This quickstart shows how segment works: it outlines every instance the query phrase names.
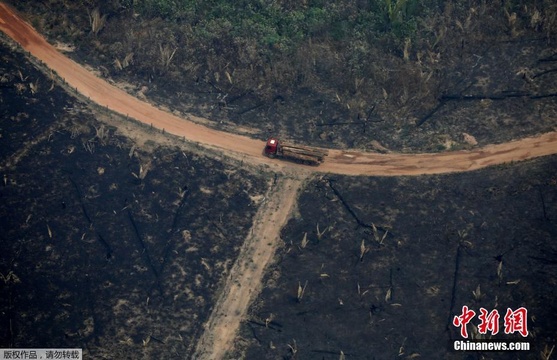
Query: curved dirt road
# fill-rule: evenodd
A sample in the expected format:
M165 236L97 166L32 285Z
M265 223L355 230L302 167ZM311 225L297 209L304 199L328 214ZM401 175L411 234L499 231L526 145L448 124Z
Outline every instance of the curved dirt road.
M275 170L289 168L307 174L313 171L353 175L372 175L387 176L432 174L473 170L496 164L527 159L557 153L557 132L498 145L488 146L477 150L434 154L378 154L349 151L331 150L325 163L316 169L266 158L262 154L264 142L239 135L217 131L165 112L132 96L99 78L59 52L8 7L0 2L0 29L60 76L73 88L100 105L107 106L114 111L178 136L230 154L232 148L236 156L255 164L269 164ZM280 240L280 230L296 201L298 189L302 186L303 178L291 179L284 177L269 191L268 198L277 200L260 207L252 228L220 294L197 347L195 358L204 359L222 359L233 344L240 323L245 316L252 298L259 292L266 265L272 258ZM273 195L280 192L280 196Z
M126 115L146 124L150 124L171 134L211 147L218 148L228 153L232 151L247 161L258 164L269 164L277 168L282 168L287 166L300 167L299 165L269 159L261 155L265 142L239 135L214 130L168 113L140 100L99 78L59 52L29 25L19 17L5 4L0 3L0 30L7 34L35 57L43 62L65 80L67 84L96 103L121 114ZM331 150L325 162L315 171L351 175L371 175L386 176L432 174L473 170L492 165L521 160L557 153L557 131L539 136L497 145L491 145L476 150L430 154L380 154L349 151ZM188 116L190 120L196 117Z

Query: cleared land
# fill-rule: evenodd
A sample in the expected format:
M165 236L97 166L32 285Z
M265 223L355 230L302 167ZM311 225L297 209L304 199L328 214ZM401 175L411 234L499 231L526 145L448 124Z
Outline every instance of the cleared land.
M0 239L3 249L0 259L0 347L81 347L88 357L129 359L184 356L193 352L197 340L249 232L255 215L268 188L268 177L233 164L228 165L192 151L178 141L172 146L160 146L152 141L136 142L121 135L117 129L106 124L116 120L94 113L84 104L67 95L63 90L34 68L19 54L2 45L0 54L3 79L2 86L0 171L3 179L0 188ZM160 140L158 132L139 128L136 133L144 132L142 138Z
M171 134L210 146L219 148L223 151L239 154L254 163L268 163L278 167L284 166L283 161L266 159L262 154L263 142L238 135L218 131L202 126L159 109L130 95L99 78L59 52L42 37L29 25L16 16L7 5L0 4L2 10L1 15L0 28L20 44L34 56L43 61L72 87L98 104L124 115L166 131ZM440 154L378 154L353 151L333 151L318 171L355 175L414 175L473 170L486 166L517 160L524 160L557 152L557 133L553 132L532 138L527 138L504 144L487 146L478 150L451 152Z
M557 158L553 156L526 163L500 166L464 174L396 178L327 176L311 181L301 193L298 204L299 213L288 222L281 235L283 241L277 254L276 264L269 269L260 295L254 303L236 341L240 346L231 359L340 359L342 350L346 359L392 359L396 358L451 359L544 359L555 344L557 333L556 323L557 239ZM452 325L453 316L461 314L463 304L479 314L479 307L500 312L500 333L494 336L477 334L478 314L467 327L472 339L505 339L531 342L531 352L498 353L494 352L457 353L450 350L450 339L461 339L459 329ZM522 306L527 307L529 336L525 339L518 333L505 335L503 319L508 308L515 310Z
M63 345L81 344L93 355L137 358L162 353L182 356L192 354L199 338L197 354L210 358L222 358L231 344L251 298L261 289L260 280L278 244L281 225L288 218L302 180L311 171L330 173L305 188L305 194L328 185L332 202L341 203L358 225L356 234L378 244L353 239L357 250L347 244L347 258L363 264L373 250L392 256L363 270L366 274L389 269L390 287L369 285L365 290L357 280L358 296L374 295L373 301L353 311L359 321L369 313L371 323L382 310L400 307L393 297L413 302L412 286L397 277L392 260L398 264L425 249L404 246L411 243L409 225L394 222L400 212L412 218L436 219L454 211L450 206L424 206L420 200L439 201L427 192L407 210L404 206L414 188L408 179L366 179L359 185L350 178L330 179L333 173L359 175L409 175L467 171L511 161L524 160L557 152L556 132L474 150L435 154L374 154L356 151L331 151L328 162L315 170L262 157L262 141L199 126L208 119L175 116L126 94L59 53L25 23L12 16L2 4L0 27L56 73L48 80L22 66L5 71L3 97L14 96L8 103L30 111L8 110L11 123L2 126L9 139L3 159L4 183L3 231L10 246L3 259L2 276L6 295L3 299L6 344L29 342L45 346L45 338L33 333L31 318L39 318L40 328ZM538 190L545 227L539 233L539 243L551 255L554 251L546 240L553 235L554 179L538 168L555 167L550 161L511 167L519 170L519 198L509 189L504 207L539 208L533 189ZM57 100L52 92L58 76L65 80L64 86L115 112L202 145L195 153L188 150L192 143L159 149L149 138L161 142L160 133L143 133L136 145L114 134L115 129L105 124L116 123L123 134L141 133L114 119L93 120L103 111L96 110L94 115L68 100ZM304 228L312 229L324 217L305 213L323 199L302 199L301 210L282 235L291 251L309 252L314 241L309 229L288 235L293 221L309 219ZM441 355L435 345L417 337L407 341L402 336L403 322L396 315L394 323L397 334L384 355ZM517 294L500 291L496 296L512 306L523 298L546 320L538 295L537 289L546 301L555 297L532 278L518 271L530 288L519 285ZM287 303L275 303L262 297L258 305L274 308L293 323L297 319L289 313L292 299L299 305L311 298L314 284L299 277L281 286L280 292L294 284L295 295L287 298ZM303 353L301 343L270 336L268 345L252 327L253 338L260 346L238 348L250 358L269 345L270 354L288 357ZM473 240L462 240L484 225L457 223L449 232L445 254L456 246L454 284L459 278L461 253L474 245ZM453 186L460 191L444 190L450 204L467 200L466 194L473 191L477 173L462 175L472 186L463 190L460 177L425 178L423 188ZM286 189L282 197L270 190L272 201L260 207L270 175L257 173L251 166L267 165L274 171L285 172L290 179L279 179L275 186ZM317 243L328 236L340 242L351 229L338 232L348 220L337 214L316 230ZM397 204L382 215L358 202L367 201L366 190L381 198L390 185ZM498 263L496 273L500 286L505 279L499 264L522 262L494 244L487 245ZM274 330L283 326L267 309L248 324ZM359 269L341 269L338 286L353 288ZM346 340L340 339L336 347L315 348L318 357L339 356ZM42 123L31 114L44 99L49 99L47 122ZM433 304L433 308L450 316L460 296L453 285L449 309ZM432 233L418 234L438 252L437 222ZM197 155L204 150L214 155L225 151L230 165ZM492 169L495 184L513 176L505 167ZM520 236L536 223L530 216L524 224L512 215ZM323 285L332 275L324 270L325 258L316 257L320 267L318 279ZM543 323L532 331L535 335L554 336L551 325ZM322 314L327 320L317 327L341 325L329 309ZM342 306L352 293L347 288L346 295L326 295ZM442 269L446 262L433 255L425 261ZM362 348L356 343L348 355L360 354L368 343L365 333ZM469 204L472 215L488 206L480 202ZM430 289L433 296L448 289L436 283ZM533 182L525 180L524 173L538 169ZM417 265L405 274L430 273ZM480 188L498 192L497 185L481 183ZM492 236L499 239L504 229L495 225ZM470 273L473 284L488 274ZM398 249L386 248L389 240L397 238ZM323 301L315 316L331 305ZM41 314L40 304L55 304ZM508 286L522 284L515 279L504 282ZM31 127L36 135L30 140L25 140ZM535 342L538 350L552 342ZM555 274L549 271L544 279L551 282ZM251 253L255 261L255 267L246 262ZM270 276L282 276L284 269L279 269ZM402 318L422 315L409 311ZM553 264L552 256L538 261ZM492 222L496 214L485 215ZM294 339L290 330L283 335ZM529 249L532 258L540 255ZM311 343L321 343L317 336ZM492 286L488 281L481 289Z

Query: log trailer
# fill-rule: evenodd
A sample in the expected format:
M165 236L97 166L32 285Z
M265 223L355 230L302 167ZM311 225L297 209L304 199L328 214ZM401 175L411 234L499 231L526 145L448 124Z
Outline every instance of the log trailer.
M319 165L328 154L327 150L292 144L285 142L271 136L267 141L264 152L266 156L273 158L278 157L297 162L312 165Z

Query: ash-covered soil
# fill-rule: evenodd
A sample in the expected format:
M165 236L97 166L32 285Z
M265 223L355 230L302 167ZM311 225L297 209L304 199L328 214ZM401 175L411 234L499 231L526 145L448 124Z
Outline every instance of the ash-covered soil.
M0 260L0 347L39 348L83 348L85 356L100 359L132 359L162 357L187 357L191 352L216 299L216 293L230 269L251 226L251 222L267 186L266 178L233 165L228 165L179 147L163 147L149 141L138 144L117 133L116 129L99 121L91 110L65 93L28 63L22 55L2 45L0 54L2 71L1 97L2 105L1 129L0 240L3 248Z
M239 132L248 127L255 129L250 135L262 139L271 135L317 146L375 151L434 152L499 143L554 130L557 125L555 31L555 7L548 2L492 3L486 2L413 4L417 12L405 14L409 32L402 35L390 26L379 25L383 1L302 4L280 1L273 5L280 8L268 25L272 28L296 12L339 12L339 18L316 33L309 34L288 48L261 45L257 32L243 34L230 13L220 14L228 20L205 20L187 16L180 19L147 16L123 3L91 4L27 0L13 3L43 35L66 50L68 55L137 96L164 105L170 110L193 114L210 119L208 126ZM105 19L103 26L93 33L92 16L96 8ZM339 35L338 30L349 26L356 21L353 29ZM216 2L205 10L218 9L222 2ZM248 21L261 21L256 15Z
M276 263L269 271L263 291L250 310L251 315L243 326L239 343L243 344L236 355L248 359L339 359L342 351L346 359L435 358L538 359L555 345L556 328L555 287L557 276L557 194L556 157L552 156L525 163L507 165L459 175L387 178L322 177L310 183L300 197L299 212L282 231L283 246ZM480 307L500 312L499 333L491 338L489 331L483 338L529 341L532 351L509 353L457 353L452 351L450 340L461 339L459 329L452 325L453 316L461 315L464 304L477 313L467 328L472 338L482 338L478 333ZM508 308L515 310L524 306L528 312L528 337L524 338L518 333L504 335L504 317Z

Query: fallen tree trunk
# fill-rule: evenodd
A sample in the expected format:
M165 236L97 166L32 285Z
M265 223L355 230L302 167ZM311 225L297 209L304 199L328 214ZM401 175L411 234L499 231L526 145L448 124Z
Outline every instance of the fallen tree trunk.
M557 96L557 93L537 94L533 94L520 91L510 91L501 93L491 94L465 95L457 94L444 95L440 97L440 101L456 101L460 100L464 101L475 100L503 100L511 98L520 98L539 99L544 98L553 97Z
M416 126L419 127L432 117L447 101L466 101L489 100L497 101L498 100L503 100L513 98L525 98L535 100L553 97L557 97L557 93L537 94L533 94L520 91L504 91L504 92L492 94L480 94L472 95L454 94L442 95L439 99L439 104L422 118L416 122Z
M438 105L427 114L418 121L416 122L416 126L419 127L422 125L446 104L446 100L441 100Z

